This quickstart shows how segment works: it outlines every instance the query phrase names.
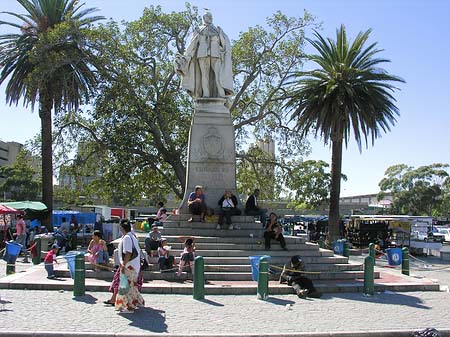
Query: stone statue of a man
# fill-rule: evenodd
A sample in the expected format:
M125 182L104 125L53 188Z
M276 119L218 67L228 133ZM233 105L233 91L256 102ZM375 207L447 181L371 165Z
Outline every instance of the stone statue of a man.
M187 47L184 55L177 54L175 61L175 69L182 77L182 87L187 90L193 98L212 97L219 97L226 98L233 95L233 83L231 57L231 47L229 39L220 27L214 26L212 22L212 14L207 11L203 16L203 25L195 29L192 37Z

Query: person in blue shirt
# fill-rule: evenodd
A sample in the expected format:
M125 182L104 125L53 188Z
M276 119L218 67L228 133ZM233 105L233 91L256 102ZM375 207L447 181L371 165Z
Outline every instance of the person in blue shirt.
M187 203L188 204L189 212L193 215L200 215L200 220L201 222L205 222L205 217L207 209L207 207L205 201L205 193L204 195L202 186L196 186L195 191L190 193ZM193 217L191 217L188 221L188 222L192 222L193 221Z

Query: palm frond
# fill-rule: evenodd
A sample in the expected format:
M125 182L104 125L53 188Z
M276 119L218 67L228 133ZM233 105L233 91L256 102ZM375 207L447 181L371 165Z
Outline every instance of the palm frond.
M373 143L383 132L387 132L396 122L396 118L399 114L393 94L398 89L393 83L405 81L401 78L390 74L378 66L390 61L387 58L374 57L382 51L376 48L377 43L366 44L372 30L360 32L352 42L347 39L345 26L341 25L336 31L336 40L322 37L317 31L314 32L315 40L307 39L319 54L310 55L310 59L320 67L310 71L296 73L290 77L291 90L286 108L291 109L291 120L295 120L299 132L305 136L314 130L314 135L322 137L326 143L336 137L342 138L346 146L352 135L361 150L362 143Z

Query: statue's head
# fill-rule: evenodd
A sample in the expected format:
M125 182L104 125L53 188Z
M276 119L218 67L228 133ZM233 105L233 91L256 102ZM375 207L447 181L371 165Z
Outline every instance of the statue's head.
M206 10L204 15L203 16L203 20L205 24L211 24L213 22L212 13L208 10Z

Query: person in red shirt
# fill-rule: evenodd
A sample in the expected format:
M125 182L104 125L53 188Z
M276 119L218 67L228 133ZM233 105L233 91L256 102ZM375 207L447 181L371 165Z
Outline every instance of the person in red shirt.
M55 262L58 263L56 259L56 255L58 252L60 248L57 244L53 244L51 250L49 250L44 259L44 265L46 270L48 274L47 278L49 279L53 279L57 276L54 273L53 263Z

